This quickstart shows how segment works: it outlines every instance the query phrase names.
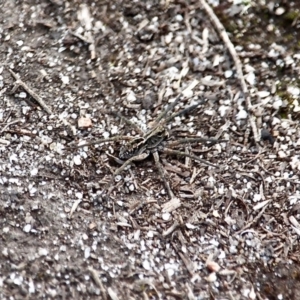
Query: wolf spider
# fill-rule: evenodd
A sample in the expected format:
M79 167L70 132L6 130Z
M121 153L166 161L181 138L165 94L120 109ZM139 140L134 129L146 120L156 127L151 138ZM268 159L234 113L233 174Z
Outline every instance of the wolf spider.
M203 100L180 111L167 116L169 112L173 110L178 103L183 93L180 93L175 100L175 101L168 105L154 121L152 127L145 132L135 124L123 116L116 112L110 112L118 117L126 123L136 129L140 133L140 137L119 136L103 139L99 139L95 141L77 146L76 148L112 141L127 140L128 142L120 148L119 154L119 158L114 157L117 162L122 165L117 169L116 169L111 180L103 190L107 192L105 196L108 197L115 187L113 183L115 177L124 171L127 166L136 161L141 161L146 159L151 154L153 155L155 164L168 195L171 200L176 199L170 186L164 175L165 171L160 161L159 153L166 153L164 154L188 157L194 160L213 167L218 167L194 155L180 151L171 149L179 145L202 142L200 143L209 143L209 146L218 143L228 141L211 138L196 137L179 139L175 141L170 141L169 139L170 135L166 127L167 123L176 117L187 113L205 102Z

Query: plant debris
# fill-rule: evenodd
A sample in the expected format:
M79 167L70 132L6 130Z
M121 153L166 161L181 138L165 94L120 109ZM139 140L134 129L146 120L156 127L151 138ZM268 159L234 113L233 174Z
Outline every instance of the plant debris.
M2 64L0 68L0 159L1 266L0 285L0 299L43 298L96 299L297 299L300 292L299 282L300 190L300 171L299 78L300 74L299 19L300 5L295 1L128 1L95 1L91 2L48 0L26 1L5 1L0 4L0 52ZM144 135L184 89L184 95L171 107L175 116L163 125L169 133L168 148L154 155L154 160L145 156L122 167L123 159L118 154L135 139L139 147L151 145ZM101 197L108 184L111 191L109 199ZM160 171L154 166L158 159L162 167ZM153 145L159 150L161 139Z

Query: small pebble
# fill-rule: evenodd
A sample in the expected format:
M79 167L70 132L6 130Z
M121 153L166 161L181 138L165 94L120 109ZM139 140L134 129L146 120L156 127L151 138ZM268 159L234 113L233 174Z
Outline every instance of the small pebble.
M150 264L148 260L144 260L142 264L144 269L149 271L151 268Z
M269 130L268 130L264 128L264 129L261 130L261 139L265 141L269 141L271 145L272 144L273 144L275 140L274 139L272 135Z
M226 70L224 74L225 78L229 78L232 77L233 73L233 71L231 70L227 70L227 72Z
M81 159L80 155L75 155L73 159L74 164L77 165L81 165Z
M23 231L27 233L29 233L31 229L31 224L27 224L23 227Z
M209 270L213 272L219 272L220 268L219 264L213 261L208 261L206 265L208 269Z

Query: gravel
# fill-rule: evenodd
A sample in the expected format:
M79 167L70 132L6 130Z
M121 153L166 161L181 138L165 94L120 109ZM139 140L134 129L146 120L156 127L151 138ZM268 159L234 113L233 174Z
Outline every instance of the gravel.
M1 299L47 298L66 299L299 299L299 245L300 157L299 98L300 48L293 43L298 34L300 8L297 2L253 1L210 1L211 7L225 28L241 63L243 77L238 71L237 63L201 1L96 1L92 2L51 0L29 1L0 2L0 54L2 65L0 69L0 211L1 215L0 274ZM115 140L78 148L73 146L118 135L138 137L140 131L109 111L116 111L144 130L149 128L161 111L196 80L198 85L185 93L173 113L203 100L203 104L190 112L175 118L167 124L172 142L185 137L207 137L228 140L214 145L195 143L181 149L214 164L217 168L186 158L161 154L160 158L176 198L170 200L151 158L132 164L114 178L114 189L109 200L102 197L103 190L119 166L117 159L121 146L127 141ZM249 94L245 94L244 79ZM293 41L287 38L293 33Z

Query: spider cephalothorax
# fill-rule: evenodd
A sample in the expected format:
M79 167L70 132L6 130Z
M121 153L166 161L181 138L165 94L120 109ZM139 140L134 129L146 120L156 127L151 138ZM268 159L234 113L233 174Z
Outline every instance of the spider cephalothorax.
M162 126L159 126L152 131L150 130L142 137L135 138L135 139L129 142L120 148L119 157L120 159L125 160L129 159L133 157L141 154L145 152L146 151L150 151L154 149L159 149L159 150L163 148L163 142L168 139L169 135L169 134L166 128Z

